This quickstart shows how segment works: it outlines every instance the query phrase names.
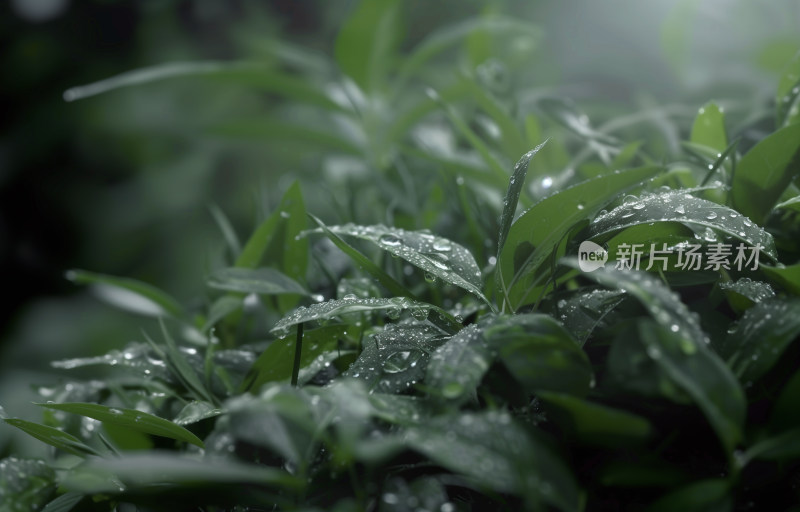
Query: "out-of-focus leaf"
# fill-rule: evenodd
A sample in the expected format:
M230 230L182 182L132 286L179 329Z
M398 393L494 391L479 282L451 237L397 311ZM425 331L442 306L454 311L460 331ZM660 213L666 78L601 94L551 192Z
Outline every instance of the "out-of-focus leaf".
M418 427L410 427L405 434L405 440L408 445L450 471L466 476L478 487L500 492L509 492L524 496L529 509L542 509L545 503L564 511L579 511L577 486L574 479L562 462L544 443L530 436L505 412L487 411L480 413L464 413L436 416Z
M800 171L800 160L795 158L800 148L800 122L777 130L760 141L741 158L733 177L731 195L734 208L761 226L790 182Z
M736 376L744 383L751 383L767 373L781 357L790 344L800 335L800 299L773 298L758 303L747 310L719 348L719 352L726 360Z
M310 124L306 125L295 122L286 122L264 117L254 118L247 117L224 122L209 128L209 134L225 138L248 139L264 142L289 141L293 143L303 143L310 149L338 151L344 153L358 156L363 155L364 150L356 141L329 130L324 130Z
M583 443L602 446L628 446L632 443L641 443L648 439L653 432L650 422L638 415L622 410L595 403L565 394L540 391L536 394L546 405L549 412L549 417L558 425Z
M662 171L661 167L642 167L595 178L554 194L541 201L525 212L512 224L498 263L501 282L499 292L504 301L513 311L537 298L530 295L538 284L535 277L537 272L546 261L566 232L580 221L592 217L617 196Z
M31 436L43 442L69 453L83 457L90 455L94 455L99 456L99 453L72 435L50 426L43 425L20 419L3 419L6 423L19 429Z
M696 482L673 491L660 498L648 508L646 512L673 512L679 510L683 512L731 512L733 503L728 493L731 485L728 480L720 479L710 479Z
M745 453L744 458L747 462L751 459L782 460L793 459L800 458L800 428L796 428L784 432L776 436L765 439L758 442L752 446Z
M347 19L338 34L335 46L335 54L336 60L343 72L351 78L365 91L373 92L382 86L393 58L396 47L402 37L400 19L402 3L397 0L361 0L354 11Z
M243 306L243 299L239 296L225 295L214 301L209 310L208 316L205 321L201 329L202 332L207 332L218 322L228 315L240 310Z
M81 284L92 284L101 298L114 305L123 309L142 314L157 316L168 315L179 317L183 315L183 310L178 301L156 287L133 279L117 277L80 270L71 270L66 273L66 278L73 282Z
M782 431L797 427L800 423L800 410L797 406L800 401L800 371L796 371L791 377L784 386L774 403L770 417L769 424L772 431Z
M40 512L68 512L74 508L85 496L83 493L75 492L68 492L61 495L49 502Z
M525 390L533 392L544 391L560 392L584 396L588 393L592 376L592 369L587 356L566 330L548 315L535 314L500 316L490 322L483 330L489 346L498 352L500 358L513 376Z
M280 487L290 489L296 489L302 485L297 478L284 471L259 465L245 464L223 459L206 460L177 456L173 453L161 452L149 452L145 453L130 453L117 458L97 459L71 469L64 479L63 484L69 489L90 494L116 494L126 491L150 490L154 487L224 486L237 483Z
M776 112L777 126L784 126L796 120L800 115L800 106L798 103L798 97L800 97L800 51L798 51L790 61L786 65L779 81L776 93Z
M133 409L108 407L103 405L88 403L40 403L39 405L46 408L63 411L126 427L152 435L156 435L190 443L203 448L203 442L196 436L184 428L170 421L151 414Z
M721 109L713 102L710 102L701 107L693 125L690 137L691 142L702 145L716 150L720 152L724 150L728 145L724 122L724 115Z
M210 287L223 290L270 295L293 294L304 295L310 294L301 285L280 271L270 268L260 268L256 269L231 267L216 271L208 278L207 283Z
M3 512L28 512L34 510L40 510L50 499L57 488L55 471L43 461L19 459L14 457L0 459L0 504L3 508Z

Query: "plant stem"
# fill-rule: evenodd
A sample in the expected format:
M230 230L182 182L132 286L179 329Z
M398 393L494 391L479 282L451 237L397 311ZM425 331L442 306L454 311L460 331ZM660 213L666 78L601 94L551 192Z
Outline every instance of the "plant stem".
M296 387L298 384L298 380L300 365L300 361L302 349L303 327L303 323L299 323L297 326L297 332L295 348L295 352L294 361L291 380L291 385Z

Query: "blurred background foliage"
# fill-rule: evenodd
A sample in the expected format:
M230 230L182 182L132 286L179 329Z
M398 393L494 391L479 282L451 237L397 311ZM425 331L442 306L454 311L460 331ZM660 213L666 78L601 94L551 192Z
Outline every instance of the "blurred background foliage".
M0 5L2 112L0 138L0 260L6 277L0 314L0 398L19 417L31 416L29 383L58 380L48 360L101 354L138 336L154 320L126 315L63 279L65 270L76 267L153 282L191 307L206 304L205 276L230 256L215 218L222 212L242 240L276 207L285 189L300 179L308 210L330 223L355 222L443 230L463 224L463 211L445 198L457 188L458 176L473 178L466 204L475 206L476 223L490 225L500 196L483 188L501 182L493 165L509 171L515 159L549 135L557 139L537 162L539 174L550 180L575 177L576 153L585 148L570 137L570 119L605 121L627 140L645 139L636 130L656 131L661 145L650 152L668 160L700 106L712 98L725 108L730 127L772 119L771 100L779 72L800 46L800 4L795 0L572 0L442 1L206 0L11 0ZM176 62L159 72L170 77L66 103L63 91L132 70ZM492 149L491 159L463 142L470 133L479 135ZM506 134L496 121L505 114L526 130ZM0 429L0 457L11 450L11 428ZM452 40L427 58L425 44ZM495 25L493 30L467 30L476 20ZM14 453L36 449L36 442L14 446ZM419 173L448 178L438 182L418 178ZM468 236L459 227L452 238Z

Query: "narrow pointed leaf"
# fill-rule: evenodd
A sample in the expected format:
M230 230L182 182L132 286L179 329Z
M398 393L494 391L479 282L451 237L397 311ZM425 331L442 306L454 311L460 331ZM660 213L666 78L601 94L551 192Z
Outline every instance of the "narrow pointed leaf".
M307 291L297 282L278 270L270 268L260 268L256 269L231 267L215 271L207 280L207 284L212 288L230 291L268 295L279 295L286 294L309 295Z
M89 455L99 456L100 454L77 438L67 433L56 428L27 421L20 419L3 419L6 423L19 429L31 436L43 442L69 453L82 457Z
M203 442L191 432L180 426L170 421L151 414L133 409L121 408L114 408L92 403L76 403L40 403L36 405L47 408L85 416L101 421L133 429L145 433L169 438L190 443L203 448Z
M183 310L178 301L156 287L134 279L123 278L80 270L71 270L66 273L67 279L78 284L92 284L103 299L121 308L143 314L157 316L168 315L179 317L183 315Z

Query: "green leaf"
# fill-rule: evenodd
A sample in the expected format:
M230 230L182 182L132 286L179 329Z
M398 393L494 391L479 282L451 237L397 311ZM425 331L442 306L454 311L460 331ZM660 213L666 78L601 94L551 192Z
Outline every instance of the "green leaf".
M291 334L274 341L265 349L251 367L242 385L242 389L256 391L267 382L288 381L292 375L295 346L295 335ZM304 330L301 356L300 361L301 368L307 367L319 357L326 353L339 350L340 341L346 336L347 326L343 325L333 325L311 330Z
M178 301L156 287L137 280L106 275L80 270L71 270L66 273L66 278L73 282L80 284L93 284L96 292L106 301L120 308L142 314L157 316L169 315L179 317L183 316L183 310Z
M271 331L283 337L291 326L310 321L324 321L340 315L351 313L381 310L386 310L389 318L398 318L403 311L408 310L416 318L423 320L430 315L435 315L440 321L444 322L455 332L460 328L460 324L447 312L435 306L422 302L412 300L405 297L360 299L353 296L338 300L333 300L322 303L311 304L307 307L302 306L278 321Z
M488 303L481 290L482 282L481 272L473 256L466 248L447 239L421 231L408 231L396 228L390 228L382 225L362 226L349 224L340 226L328 226L329 230L338 235L351 236L369 241L386 251L405 260L428 274L445 282L463 288Z
M745 242L751 247L743 253L746 257L740 264L745 265L751 254L750 248L760 247L759 251L773 260L777 260L777 253L772 236L753 222L732 209L707 200L698 198L682 190L677 190L628 199L621 205L607 213L596 217L591 224L589 233L592 239L607 239L613 233L635 226L655 224L666 222L678 222L696 229L710 228ZM739 253L737 247L733 246L729 263L735 269L734 259ZM649 244L644 245L645 254L649 254ZM644 242L650 242L649 236Z
M212 403L201 401L191 401L185 405L173 420L175 424L182 426L196 423L203 420L221 415L224 411L216 407Z
M742 439L746 408L745 396L739 383L722 360L703 344L697 345L685 343L686 336L650 322L640 322L639 327L639 336L647 351L648 355L680 389L685 391L702 411L708 421L714 429L726 450L731 454Z
M776 432L783 431L797 427L800 423L800 410L797 406L800 401L800 371L796 371L789 379L780 392L780 393L775 401L770 415L769 424L771 431Z
M208 316L200 330L205 333L206 333L221 320L230 314L231 314L243 308L243 300L241 296L225 295L214 301L209 310Z
M513 34L527 38L535 45L543 34L535 25L522 20L497 16L468 19L454 23L450 23L438 28L426 36L417 46L412 49L407 58L401 65L395 87L401 89L409 78L431 59L451 47L456 45L472 34L481 33L491 34L493 33L507 35Z
M525 182L529 165L531 160L547 142L546 140L521 157L515 165L503 203L503 209L500 220L500 229L498 237L498 247L497 256L499 260L515 215L520 195Z
M231 267L218 270L212 273L206 281L207 285L213 288L231 291L269 295L293 294L302 295L310 295L299 283L280 271L270 268L260 268L256 269Z
M719 348L720 355L725 358L736 376L744 383L751 383L766 374L780 359L788 347L800 334L800 299L775 298L762 301L747 310Z
M727 137L724 124L724 115L721 109L713 102L710 102L701 107L693 125L690 138L692 143L699 144L716 150L721 153L728 146Z
M765 266L760 267L761 269L771 282L791 293L800 295L800 262L794 265L777 267Z
M557 322L547 315L537 314L522 314L524 315L500 316L493 320L483 329L483 333L490 347L498 353L500 358L513 376L525 390L532 392L545 391L561 392L583 396L588 394L592 377L592 369L588 358L568 332Z
M364 155L364 150L356 140L346 138L346 134L339 134L330 130L321 130L315 123L302 124L298 121L282 121L272 118L256 117L258 118L243 117L217 124L209 128L208 132L219 137L241 139L250 139L260 143L286 141L297 144L302 144L309 149L323 150L328 151L332 150L352 155L359 156Z
M623 290L641 303L657 323L677 336L681 344L688 353L702 347L705 348L708 338L701 328L697 314L692 313L674 292L656 278L644 272L618 270L613 268L605 267L582 275L609 288ZM578 268L577 260L562 260L562 264Z
M793 109L798 109L798 97L800 97L800 62L800 51L798 51L790 61L786 65L779 81L776 93L776 114L777 126L785 126L797 119L800 114Z
M401 3L397 0L361 0L354 11L348 18L340 30L335 45L335 57L342 71L351 78L365 91L373 92L381 87L394 57L394 52L403 35L399 21Z
M690 484L668 493L659 499L648 508L646 512L673 512L679 510L683 512L724 512L732 510L732 498L729 494L731 486L730 481L723 479L707 479Z
M749 448L744 455L744 460L748 461L752 459L779 460L795 459L800 458L800 428L796 428L784 432L776 436L765 439L758 442Z
M27 460L11 457L0 460L0 506L4 512L27 512L41 509L54 493L57 487L55 473L51 467L39 460Z
M431 355L443 342L445 338L440 331L429 325L416 323L391 325L386 326L382 332L372 335L370 339L364 341L364 348L355 363L345 372L345 376L355 378L365 382L370 392L383 393L398 393L406 391L426 377L426 368Z
M69 489L90 494L116 494L123 492L150 491L155 487L226 486L232 484L272 485L294 490L302 485L297 478L282 470L261 465L245 464L223 459L204 460L180 456L173 453L159 452L146 452L144 453L130 453L120 457L105 459L96 459L72 469L66 475L63 484Z
M75 492L67 492L49 502L40 512L70 512L85 496L83 493Z
M154 415L133 409L121 408L114 408L92 403L40 403L36 405L46 408L63 411L88 417L101 421L133 429L147 434L156 435L190 443L203 448L203 442L196 436L184 428L172 422Z
M548 417L567 432L585 444L600 446L620 447L629 446L633 443L640 444L647 440L653 432L650 422L640 416L629 412L584 400L571 395L541 391L536 394L544 403L548 412Z
M411 447L447 469L470 479L476 487L504 493L513 493L524 497L529 510L543 510L545 503L564 511L579 511L577 484L559 457L552 453L546 444L528 435L506 412L486 411L480 413L471 412L434 417L417 427L410 427L405 434L405 442Z
M427 368L425 379L426 387L438 394L444 399L455 404L459 404L475 396L476 389L495 357L480 329L474 325L470 325L460 331L435 350L431 356Z
M308 215L317 223L324 234L341 250L363 269L371 275L390 292L396 296L414 298L414 295L399 283L371 260L365 256L359 251L350 245L335 233L319 219L310 214Z
M741 158L733 177L731 195L734 208L758 224L762 224L788 185L800 170L799 163L795 156L800 148L800 122L780 129L760 141Z
M3 419L6 423L15 427L35 438L43 442L66 452L82 457L89 455L101 456L99 453L72 435L52 427L35 423L20 419Z
M616 291L595 289L590 291L583 290L574 296L567 299L562 299L557 302L557 317L582 347L596 328L602 324L604 318L620 304L624 297L624 292Z
M207 388L194 369L189 363L186 358L180 351L163 323L162 322L161 327L166 346L166 352L163 356L172 372L182 383L197 399L214 403L215 399L213 395ZM162 350L153 342L147 338L153 348L160 352Z
M506 304L514 310L536 299L531 293L538 284L535 277L540 268L548 259L564 235L579 222L593 216L616 197L662 171L660 167L652 166L628 170L591 179L547 197L522 214L512 226L498 262L501 285L500 291Z

